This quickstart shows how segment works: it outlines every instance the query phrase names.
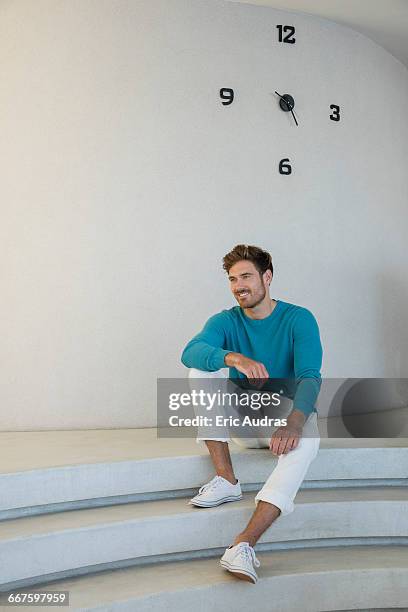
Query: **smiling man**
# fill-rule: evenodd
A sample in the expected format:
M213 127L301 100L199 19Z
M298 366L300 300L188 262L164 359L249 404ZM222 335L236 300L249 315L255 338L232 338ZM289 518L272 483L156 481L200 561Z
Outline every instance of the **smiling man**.
M189 503L195 506L206 508L242 499L241 485L234 475L228 444L232 440L248 448L269 448L272 454L279 457L277 463L268 479L255 498L256 509L244 530L239 532L220 560L221 565L239 578L256 583L257 579L255 567L260 566L253 549L261 534L281 515L287 515L294 510L293 501L312 461L317 455L320 443L315 404L321 383L322 350L318 325L312 313L305 308L282 301L270 298L269 290L273 275L272 259L269 253L258 247L239 244L223 258L223 267L228 275L231 290L239 305L212 315L198 334L192 338L183 351L181 361L188 368L191 387L196 379L205 379L206 390L210 384L216 391L219 379L228 377L230 387L239 392L256 388L265 391L276 390L274 379L293 380L293 393L289 382L285 395L291 400L286 425L274 428L270 438L231 438L228 428L218 428L216 434L198 436L197 441L205 440L216 474L210 482L202 486L197 494Z

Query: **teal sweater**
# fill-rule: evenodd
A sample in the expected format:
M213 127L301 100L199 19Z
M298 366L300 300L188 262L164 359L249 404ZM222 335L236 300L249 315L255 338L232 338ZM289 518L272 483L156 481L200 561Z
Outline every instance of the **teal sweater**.
M214 371L227 367L224 361L226 353L237 352L264 364L269 374L270 379L286 379L278 381L269 380L259 391L276 391L278 385L280 389L284 389L284 395L293 399L293 408L302 411L306 417L312 412L317 412L315 405L321 384L322 349L318 325L313 315L308 309L279 300L271 314L263 319L250 319L239 306L224 310L210 317L201 331L190 340L184 349L181 358L182 363L187 367L207 371ZM229 367L229 377L242 388L255 390L245 375L234 368Z

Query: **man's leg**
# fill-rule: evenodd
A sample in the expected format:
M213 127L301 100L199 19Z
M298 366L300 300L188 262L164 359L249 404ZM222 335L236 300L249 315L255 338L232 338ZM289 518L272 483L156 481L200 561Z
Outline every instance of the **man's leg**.
M305 476L311 462L317 454L320 442L320 438L317 426L317 414L313 413L306 422L303 429L303 434L307 432L308 436L302 436L297 447L286 454L280 454L276 467L255 499L257 506L255 511L245 529L236 536L232 545L228 547L220 560L220 565L242 580L254 582L258 579L256 569L260 564L253 547L261 536L279 516L288 514L294 510L293 500ZM312 435L316 437L307 437Z
M230 440L228 427L198 427L197 442L204 441L208 450L217 476L201 488L198 494L190 500L190 504L202 507L209 507L230 501L237 501L243 498L239 482L235 476L228 445ZM219 386L225 388L225 382L228 378L228 369L223 369L213 372L209 372L191 368L188 375L191 391L198 385L199 389L203 386L207 392L217 393ZM215 405L210 415L215 422L215 413L225 417L224 406ZM201 407L195 409L196 415L207 416ZM203 383L196 383L195 379L203 380Z
M205 440L205 443L210 454L216 474L227 480L233 484L237 483L233 468L228 445L228 442L225 442L213 440Z
M250 546L254 547L256 543L264 532L268 529L281 513L281 509L269 502L259 501L253 514L245 529L239 534L235 538L233 542L234 546L241 542L248 542Z
M197 442L204 441L211 457L215 470L218 475L235 484L236 480L234 473L228 445L230 438L227 429L218 428L215 433L211 432L209 428L198 429ZM205 380L205 389L215 392L217 391L217 379L223 384L228 377L228 370L227 368L212 372L204 371L194 368L190 368L188 375L191 389L195 388L193 382L196 379ZM222 407L218 407L218 409L222 411ZM197 412L197 414L202 414L202 412Z
M299 441L298 446L293 450L279 456L278 462L267 481L255 498L257 506L250 520L244 530L235 537L233 545L243 542L248 542L252 548L261 536L281 514L287 515L294 511L293 501L302 483L311 463L316 456L320 445L320 437L317 425L317 413L312 413L307 420L303 429L304 434Z
M237 481L234 473L228 444L231 440L228 429L219 427L213 432L209 427L205 427L198 430L197 442L204 441L211 457L216 473L235 485ZM206 391L216 393L220 385L224 391L240 394L243 390L228 379L228 368L224 368L213 372L205 371L190 367L188 375L191 389L193 390L196 385L194 383L195 379L204 380L203 385ZM239 445L249 448L262 448L257 437L251 438L242 438L242 445L240 439L234 441ZM227 416L223 406L214 406L219 415ZM196 414L203 414L203 411L196 411ZM249 445L253 442L253 446Z

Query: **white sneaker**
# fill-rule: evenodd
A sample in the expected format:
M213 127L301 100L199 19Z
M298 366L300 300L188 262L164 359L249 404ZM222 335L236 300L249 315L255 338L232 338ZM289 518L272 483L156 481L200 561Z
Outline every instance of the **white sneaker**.
M254 549L250 546L248 542L240 542L239 544L227 548L223 556L220 561L221 566L237 576L240 579L256 583L258 579L254 566L259 567L260 563L255 554Z
M222 477L217 475L211 481L200 488L198 494L188 502L191 505L202 507L214 507L226 502L238 501L243 497L239 481L235 484L230 483L230 482Z

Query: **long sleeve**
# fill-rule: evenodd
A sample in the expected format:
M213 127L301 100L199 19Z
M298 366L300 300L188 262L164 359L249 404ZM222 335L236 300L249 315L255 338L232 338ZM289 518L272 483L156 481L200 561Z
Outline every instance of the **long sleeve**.
M307 418L314 409L316 400L320 391L321 383L322 348L320 338L319 328L316 320L312 313L306 309L302 309L299 313L293 329L294 366L296 385L296 390L293 402L294 409L301 410Z
M201 331L190 340L184 349L181 358L182 363L187 367L207 371L215 371L220 369L226 367L224 360L226 354L232 350L225 350L226 337L225 330L223 326L223 316L221 312L209 318Z

